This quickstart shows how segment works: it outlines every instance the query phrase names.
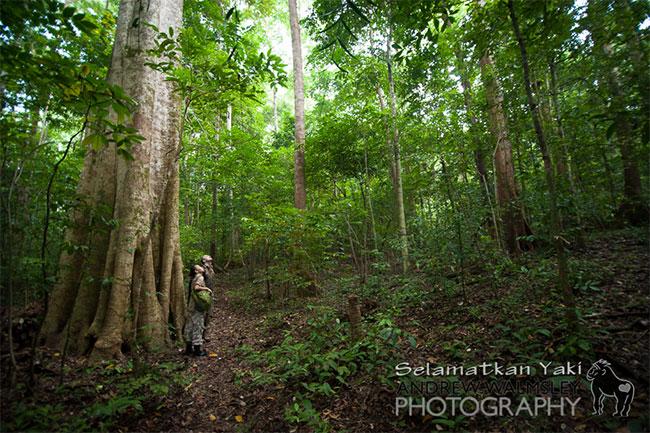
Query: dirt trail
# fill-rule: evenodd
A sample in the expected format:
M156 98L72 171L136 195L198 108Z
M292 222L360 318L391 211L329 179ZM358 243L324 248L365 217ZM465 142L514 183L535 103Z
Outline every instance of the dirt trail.
M167 413L161 413L154 426L150 424L141 426L147 430L196 431L235 431L254 417L259 417L265 408L256 409L260 396L250 394L248 390L236 385L236 374L241 368L241 354L237 352L238 348L245 344L256 347L265 342L260 325L261 320L236 310L223 298L216 302L208 329L207 340L204 346L210 355L205 357L188 357L179 352L178 359L184 358L187 363L186 374L193 376L192 383L186 388L186 392L170 397L176 409Z
M201 431L235 431L238 418L243 421L246 414L246 404L242 390L235 384L235 374L239 365L237 348L243 344L254 344L255 327L251 320L232 310L226 301L215 306L209 328L205 347L210 355L206 357L188 357L188 374L197 375L178 405L183 413L180 428Z

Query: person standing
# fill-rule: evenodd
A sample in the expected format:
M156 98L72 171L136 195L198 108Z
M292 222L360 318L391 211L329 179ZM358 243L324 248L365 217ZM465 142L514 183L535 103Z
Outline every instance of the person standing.
M201 266L195 265L193 269L194 276L190 284L190 293L188 305L188 315L185 328L186 354L197 356L206 356L207 352L203 348L203 333L205 326L204 322L205 316L205 310L202 309L197 299L198 292L208 291L212 296L212 291L206 285L204 276L205 271Z
M212 302L209 309L205 314L204 323L203 340L207 342L210 340L206 337L207 331L211 318L212 305L214 305L215 301L214 297L215 287L216 280L215 282L216 275L213 266L213 260L211 256L207 255L203 255L201 259L201 266L205 271L204 276L205 282L205 286L209 288L212 292Z

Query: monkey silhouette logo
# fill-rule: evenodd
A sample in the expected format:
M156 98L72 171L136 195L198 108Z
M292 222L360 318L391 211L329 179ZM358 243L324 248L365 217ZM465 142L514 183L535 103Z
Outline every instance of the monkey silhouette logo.
M602 415L605 397L613 397L616 401L616 411L612 414L615 416L628 416L629 410L634 397L635 389L633 384L629 381L618 377L611 368L611 364L607 360L600 359L591 366L587 373L586 377L591 383L591 390L593 398L593 414Z

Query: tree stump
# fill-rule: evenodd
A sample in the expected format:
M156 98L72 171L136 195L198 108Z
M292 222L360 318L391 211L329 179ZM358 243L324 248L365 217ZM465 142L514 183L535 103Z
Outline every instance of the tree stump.
M361 336L361 332L360 327L361 317L360 308L357 295L352 294L348 296L348 315L350 323L351 334L352 340L358 340Z

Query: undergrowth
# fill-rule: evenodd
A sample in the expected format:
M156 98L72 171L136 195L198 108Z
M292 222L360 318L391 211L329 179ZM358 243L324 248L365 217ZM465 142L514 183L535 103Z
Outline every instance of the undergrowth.
M162 409L169 394L181 389L191 381L191 377L185 372L182 364L171 362L148 364L135 363L130 360L124 363L104 362L99 365L86 368L76 374L74 380L55 387L47 403L33 397L15 401L10 408L10 417L2 421L1 431L115 431L121 423L138 417L143 414L152 414Z
M343 388L350 387L362 377L369 377L386 386L393 386L391 376L396 357L402 345L408 344L415 348L415 338L397 327L392 319L384 314L379 314L363 324L363 338L354 341L350 336L350 323L339 320L334 309L320 308L317 315L307 321L307 328L300 334L286 331L282 342L268 351L259 352L246 345L240 349L254 368L242 374L239 379L248 378L248 386L279 385L293 392L293 398L285 408L284 417L290 425L305 424L316 431L324 432L331 430L328 422L320 416L318 406L322 399L335 395Z

